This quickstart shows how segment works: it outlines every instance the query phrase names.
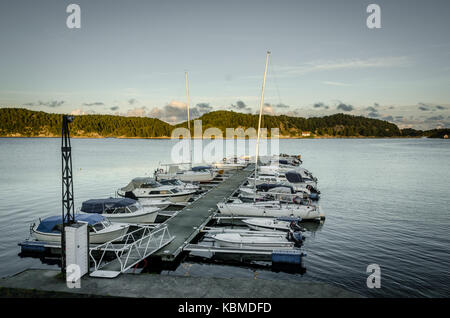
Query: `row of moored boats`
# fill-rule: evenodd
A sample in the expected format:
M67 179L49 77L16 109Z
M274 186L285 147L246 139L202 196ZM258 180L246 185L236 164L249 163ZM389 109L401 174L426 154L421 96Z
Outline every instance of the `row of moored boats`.
M298 245L302 240L300 221L319 220L324 216L316 203L320 196L317 186L317 179L307 170L300 166L302 162L299 156L280 155L271 158L264 164L260 163L255 175L250 177L238 190L234 196L217 204L219 217L238 217L247 228L246 231L221 232L210 235L219 246L262 247L281 247ZM210 182L224 172L245 168L252 160L247 157L232 157L211 165L181 169L180 166L167 165L165 169L157 169L153 177L140 177L132 179L127 185L117 190L117 197L91 199L83 202L75 215L76 221L85 222L90 225L90 242L98 244L113 240L126 234L132 224L153 224L159 213L172 205L185 205L197 195L205 191L201 183ZM60 242L62 216L52 216L41 220L39 224L31 226L31 233L37 241Z

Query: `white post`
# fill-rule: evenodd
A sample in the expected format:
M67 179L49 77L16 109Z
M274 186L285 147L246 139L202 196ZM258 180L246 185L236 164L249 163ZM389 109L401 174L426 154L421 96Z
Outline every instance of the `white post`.
M192 167L192 151L191 144L190 125L190 120L189 101L189 93L188 78L188 74L186 71L185 73L186 89L187 103L186 101L187 107L187 116L189 136L189 163L191 169Z
M268 64L269 56L271 51L267 51L266 58L266 62L265 66L264 77L262 87L262 91L260 103L260 109L258 126L257 137L256 147L255 162L254 186L254 203L256 200L256 183L258 164L259 145L260 135L260 131L261 125L262 115L264 100L264 94L266 79Z

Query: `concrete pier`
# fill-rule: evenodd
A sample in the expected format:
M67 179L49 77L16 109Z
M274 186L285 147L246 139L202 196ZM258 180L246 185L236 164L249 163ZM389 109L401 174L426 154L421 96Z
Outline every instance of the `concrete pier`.
M303 282L284 280L269 280L245 278L215 278L201 277L169 276L157 274L123 274L114 279L108 279L94 278L87 275L82 278L80 283L81 288L68 288L59 270L48 270L30 269L9 277L0 279L0 297L106 297L161 298L289 298L315 298L319 297L352 298L361 296L329 284L312 282Z

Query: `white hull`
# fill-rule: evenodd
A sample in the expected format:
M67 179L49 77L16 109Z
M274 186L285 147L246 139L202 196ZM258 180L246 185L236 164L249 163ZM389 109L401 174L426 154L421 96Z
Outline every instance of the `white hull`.
M221 214L223 215L236 216L267 217L297 217L303 220L316 220L322 216L318 207L301 205L291 204L272 205L264 202L258 202L256 203L220 203L217 205Z
M152 195L147 193L133 193L136 197L143 205L147 205L146 202L147 200L156 199L167 199L172 202L175 203L186 202L194 195L196 191L183 191L183 193L173 194L156 194ZM122 196L126 196L121 192L119 190L118 195Z
M129 226L127 225L119 225L121 226L116 225L113 229L99 233L89 233L89 240L90 244L101 244L110 241L114 240L126 234L128 230ZM37 231L34 228L32 232L36 240L40 241L51 242L61 242L61 235L53 233L45 233Z
M119 223L134 223L132 224L141 223L154 223L158 214L159 209L155 210L157 211L153 211L145 213L141 213L138 215L132 215L133 213L116 214L114 215L103 214L103 216L107 218L109 221Z
M289 231L290 229L290 222L284 221L280 221L272 219L264 218L253 218L249 219L245 219L241 221L248 226L251 229L259 231L273 230L280 231Z
M247 166L244 164L236 164L220 163L217 163L213 164L213 167L217 169L220 169L225 171L238 170L245 168Z
M171 205L172 201L165 199L144 199L140 198L139 201L143 207L156 207L160 210L162 210L166 208Z
M210 236L215 240L219 246L224 247L246 248L261 249L291 248L294 247L294 243L287 240L284 235L276 235L270 236L266 235L262 236L249 235L249 236L236 233L221 233Z
M303 191L303 189L306 189L306 186L309 185L315 188L317 188L317 182L313 181L307 181L300 183L292 183L288 182L286 178L282 177L266 176L261 176L256 179L256 184L258 185L266 183L271 184L284 184L293 186L296 191ZM254 177L248 177L247 179L250 185L254 185L255 181Z
M209 171L205 172L195 172L189 173L191 172L183 173L156 173L156 176L158 180L172 179L177 179L183 182L207 182L211 181L217 176L217 172L212 172Z

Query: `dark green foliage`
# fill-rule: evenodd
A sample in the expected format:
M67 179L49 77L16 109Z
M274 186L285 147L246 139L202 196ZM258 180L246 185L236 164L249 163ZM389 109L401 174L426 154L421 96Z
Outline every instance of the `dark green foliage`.
M170 136L172 126L158 119L142 117L127 117L108 115L83 115L81 116L76 116L71 126L71 134L74 136L88 136L97 135L105 137L153 137ZM26 109L12 108L0 108L0 136L4 136L18 134L31 137L40 135L49 136L61 136L61 114L51 114L39 111L31 111Z
M435 129L427 131L424 133L430 138L445 138L446 135L448 139L450 136L450 129L446 128L442 129Z
M316 136L357 137L411 137L428 136L436 138L449 134L449 129L424 131L409 129L400 130L396 125L382 120L343 114L336 114L330 116L306 118L298 117L292 117L284 115L274 116L264 115L262 121L262 127L267 128L270 136L270 128L279 128L281 135L294 137L301 136L301 133L307 131ZM155 137L170 137L173 129L177 127L188 127L186 122L173 126L158 119L145 117L130 117L107 115L77 115L71 125L71 132L73 136L132 137L150 138ZM0 108L0 136L10 136L15 135L31 137L36 136L61 136L61 114L51 114L39 111L34 111L18 108ZM221 129L225 137L226 128L236 128L240 127L244 129L251 127L258 128L258 115L238 113L231 111L214 111L201 116L203 130L214 127ZM192 119L191 124L192 133L194 128Z
M404 128L406 129L402 129L401 132L402 136L415 137L423 136L424 132L425 131L419 130L418 130L410 128Z
M281 115L277 116L263 115L262 122L262 127L268 128L269 133L271 128L279 128L281 135L296 137L294 136L300 136L302 131L308 131L316 135L323 136L368 136L383 137L402 136L399 128L394 124L381 120L343 114L336 114L331 116L306 118ZM258 128L258 115L237 113L232 111L215 111L206 114L201 117L203 130L212 127L216 127L220 129L224 132L227 127L237 128L238 127L246 128L251 127ZM176 126L186 127L187 123L182 123ZM191 122L191 129L193 129L193 122Z

